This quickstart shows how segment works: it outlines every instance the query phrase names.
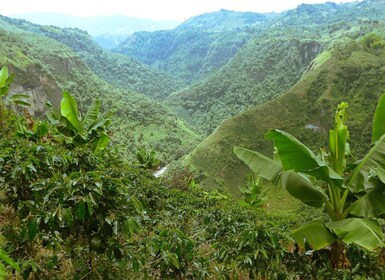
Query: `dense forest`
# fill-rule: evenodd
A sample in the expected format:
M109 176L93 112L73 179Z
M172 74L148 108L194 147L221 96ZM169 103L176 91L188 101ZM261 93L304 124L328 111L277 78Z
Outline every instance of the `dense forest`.
M303 4L285 12L264 14L223 10L194 17L169 30L135 32L116 43L113 34L104 34L109 50L94 37L79 28L63 28L0 16L0 279L383 279L385 274L384 215L385 159L385 0L365 0L348 3Z

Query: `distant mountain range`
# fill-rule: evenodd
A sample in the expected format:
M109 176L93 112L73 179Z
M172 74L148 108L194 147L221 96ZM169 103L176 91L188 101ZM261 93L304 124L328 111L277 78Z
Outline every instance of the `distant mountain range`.
M95 38L96 41L105 48L112 48L127 38L127 36L138 31L148 31L165 30L174 28L181 23L177 21L158 21L138 18L121 15L105 16L100 15L89 17L78 17L57 13L28 13L26 14L20 14L12 16L13 18L24 19L36 24L43 25L53 25L59 27L78 28L86 31Z

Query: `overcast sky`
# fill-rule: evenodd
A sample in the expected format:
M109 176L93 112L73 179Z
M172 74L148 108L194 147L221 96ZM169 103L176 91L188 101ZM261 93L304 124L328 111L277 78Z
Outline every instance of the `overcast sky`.
M161 20L184 20L196 15L221 9L226 9L240 11L267 12L273 11L278 12L293 8L302 3L323 3L327 0L234 0L13 0L7 1L1 5L0 14L8 16L25 13L40 12L54 12L77 16L85 17L95 15L112 15L119 14L143 18ZM351 0L337 0L336 3L347 2L354 2Z

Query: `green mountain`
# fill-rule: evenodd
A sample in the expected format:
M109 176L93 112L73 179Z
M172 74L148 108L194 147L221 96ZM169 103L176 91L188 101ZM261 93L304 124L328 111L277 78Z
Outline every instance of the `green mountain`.
M128 55L133 57L144 63L164 71L189 83L199 80L214 72L229 61L237 52L240 48L246 44L258 29L262 25L271 20L275 16L252 13L244 13L223 10L206 14L191 18L173 30L150 32L138 32L132 35L115 50L120 53Z
M125 145L124 154L131 155L141 146L146 146L159 152L162 160L167 161L180 157L193 148L198 137L170 112L167 108L150 98L134 92L128 88L124 89L114 86L112 82L101 79L86 62L85 54L81 55L57 40L50 38L43 34L51 34L56 32L61 39L69 41L75 45L82 40L73 42L73 38L82 33L73 29L64 30L57 28L32 25L38 32L27 31L31 26L28 22L1 17L0 22L0 65L9 65L16 76L13 86L13 92L25 92L31 94L32 108L37 114L42 115L45 109L44 104L48 100L57 106L60 99L62 90L66 90L76 95L81 105L87 107L93 98L97 97L102 100L106 110L112 110L115 116L113 141ZM73 37L65 38L65 34L73 32ZM103 52L94 54L103 57ZM138 73L141 71L132 69ZM49 31L43 32L46 28Z
M252 30L253 37L228 63L206 78L180 91L174 93L167 99L166 104L180 117L186 120L196 129L207 135L211 133L224 119L235 115L246 109L265 102L286 92L297 82L308 68L309 64L317 54L347 36L353 38L372 31L385 20L385 5L383 1L365 1L356 3L338 4L331 3L312 5L301 5L294 9L275 16L275 18L257 27L248 27Z
M208 135L225 119L254 105L263 103L283 93L289 89L299 80L309 64L321 49L320 43L312 40L290 39L266 39L261 41L256 39L251 42L241 49L231 61L204 81L177 92L168 97L166 104L179 116L187 121L196 129Z
M244 27L248 27L262 24L267 22L279 16L278 14L272 13L268 13L264 14L251 12L239 12L222 9L218 11L204 14L193 17L187 20L177 27L175 28L178 30L183 30L187 31L191 29L195 29L209 31L211 32L214 31L218 32L223 31L227 31L236 29L240 29Z
M192 167L205 176L201 183L210 188L225 188L236 195L237 187L243 184L246 174L251 171L236 158L232 151L233 146L240 146L257 150L272 157L272 144L264 139L264 135L270 128L277 128L285 130L294 135L316 151L318 147L324 147L328 139L328 132L333 123L333 117L337 104L343 101L348 102L350 106L348 123L352 142L356 144L350 148L355 158L369 148L373 114L379 95L384 92L385 81L384 77L385 65L385 42L380 36L371 34L354 39L347 38L317 56L306 73L298 83L282 96L248 110L222 122L218 128L194 150L187 160ZM377 30L384 30L384 24L380 24Z
M116 47L120 43L127 39L128 36L138 31L151 31L172 29L181 23L177 21L157 21L132 17L122 15L104 16L101 15L89 17L78 17L55 13L28 13L26 14L22 14L14 15L13 18L24 19L39 25L50 25L65 28L78 28L87 31L95 40L98 44L104 48L109 49Z
M42 26L33 24L23 20L16 20L4 17L3 19L12 25L24 30L52 38L71 48L76 53L77 53L100 78L119 87L132 90L146 95L159 100L164 99L167 95L176 90L184 87L184 83L165 74L140 63L132 58L107 51L98 46L87 33L78 29L61 28L50 26Z

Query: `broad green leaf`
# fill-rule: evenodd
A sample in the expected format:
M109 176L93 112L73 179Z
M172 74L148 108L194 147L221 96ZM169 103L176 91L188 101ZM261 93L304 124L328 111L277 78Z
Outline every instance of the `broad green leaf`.
M98 118L99 117L100 101L97 99L93 101L88 110L82 122L83 122L83 126L85 130L88 130L91 126Z
M385 214L385 187L383 184L382 186L371 191L366 194L353 203L350 212L350 214L360 217L377 218L384 214Z
M101 153L108 145L110 140L109 139L108 135L104 134L102 134L100 138L96 139L96 143L95 146L93 150L95 154Z
M89 214L89 216L92 216L94 211L93 204L93 202L89 199L86 200L87 206L87 210Z
M27 94L13 94L11 97L11 98L20 100L24 99L28 99L30 96Z
M27 106L31 106L31 104L27 101L29 97L28 95L24 94L15 94L10 97L10 100L13 104L18 105Z
M153 240L148 240L150 241L146 243L146 247L148 252L149 252L151 256L155 257L158 253L159 251L159 247L158 243Z
M313 176L326 182L330 182L330 180L337 180L342 182L342 178L336 172L331 169L314 154L313 152L297 139L293 136L283 131L279 130L271 130L266 134L266 138L274 141L275 147L277 148L278 154L284 170L293 170L299 172L305 173Z
M32 241L36 235L38 231L38 223L36 218L32 219L32 220L28 222L28 237L30 241Z
M167 251L163 253L163 256L167 264L172 264L175 268L179 269L179 261L178 257L175 253L167 252Z
M63 92L63 97L61 101L61 115L66 118L77 131L77 132L81 133L82 131L81 122L80 124L78 113L78 109L76 101L72 96L72 95L67 92Z
M6 86L6 81L8 77L8 67L5 66L1 69L0 74L0 88Z
M133 234L139 232L140 226L136 219L128 219L123 222L123 227L122 229L124 234L129 237Z
M291 235L297 243L301 249L305 249L305 244L308 243L314 250L318 250L326 247L333 243L337 238L325 227L324 223L320 222L316 222L304 225L297 229L292 232Z
M76 135L78 132L77 130L71 123L67 118L61 116L59 124L57 127L58 130L64 135L68 137L72 137Z
M377 221L367 219L355 218L349 218L344 220L326 223L326 227L328 228L347 244L354 243L367 249L371 250L383 245L384 234L383 233L380 226Z
M89 130L94 131L98 131L98 130L100 127L103 132L107 126L108 127L111 123L111 121L110 119L106 119L102 117L100 117L93 123L89 129Z
M4 261L7 264L18 271L20 271L20 268L18 263L16 262L11 258L9 256L6 252L1 249L0 250L0 260Z
M37 125L36 129L35 134L38 138L42 138L42 137L47 135L48 133L48 125L45 123L41 123Z
M83 220L85 217L85 205L84 201L80 201L77 206L76 211L76 215L79 219Z
M131 196L131 200L133 203L133 205L137 213L140 214L142 213L143 209L142 203L134 196Z
M300 175L292 171L286 172L282 171L281 165L277 162L257 152L235 146L234 150L235 154L249 166L251 170L255 172L257 175L266 179L273 183L277 184L278 181L281 177L281 185L288 190L291 195L299 199L306 204L315 207L321 207L324 203L325 197L323 193L315 188L310 182Z
M273 160L257 152L253 151L240 147L234 147L233 149L238 158L245 162L249 168L259 176L271 182L276 182L278 179L282 171L282 167L280 163Z
M350 190L355 193L361 192L370 189L374 187L369 181L368 176L371 169L376 169L381 170L385 169L385 135L383 135L375 144L365 156L362 160L358 162L358 166L354 169L350 178L347 185Z
M373 144L378 140L382 137L381 136L385 134L385 94L382 94L378 102L376 110L374 115L372 131L372 142Z
M294 197L300 200L304 203L310 206L315 207L321 207L324 205L324 201L326 197L320 190L316 189L314 185L308 180L304 177L293 171L282 172L281 179L281 183L284 188L286 188L289 193Z
M8 278L5 277L7 277L7 273L5 269L5 267L0 261L0 280L4 280Z

